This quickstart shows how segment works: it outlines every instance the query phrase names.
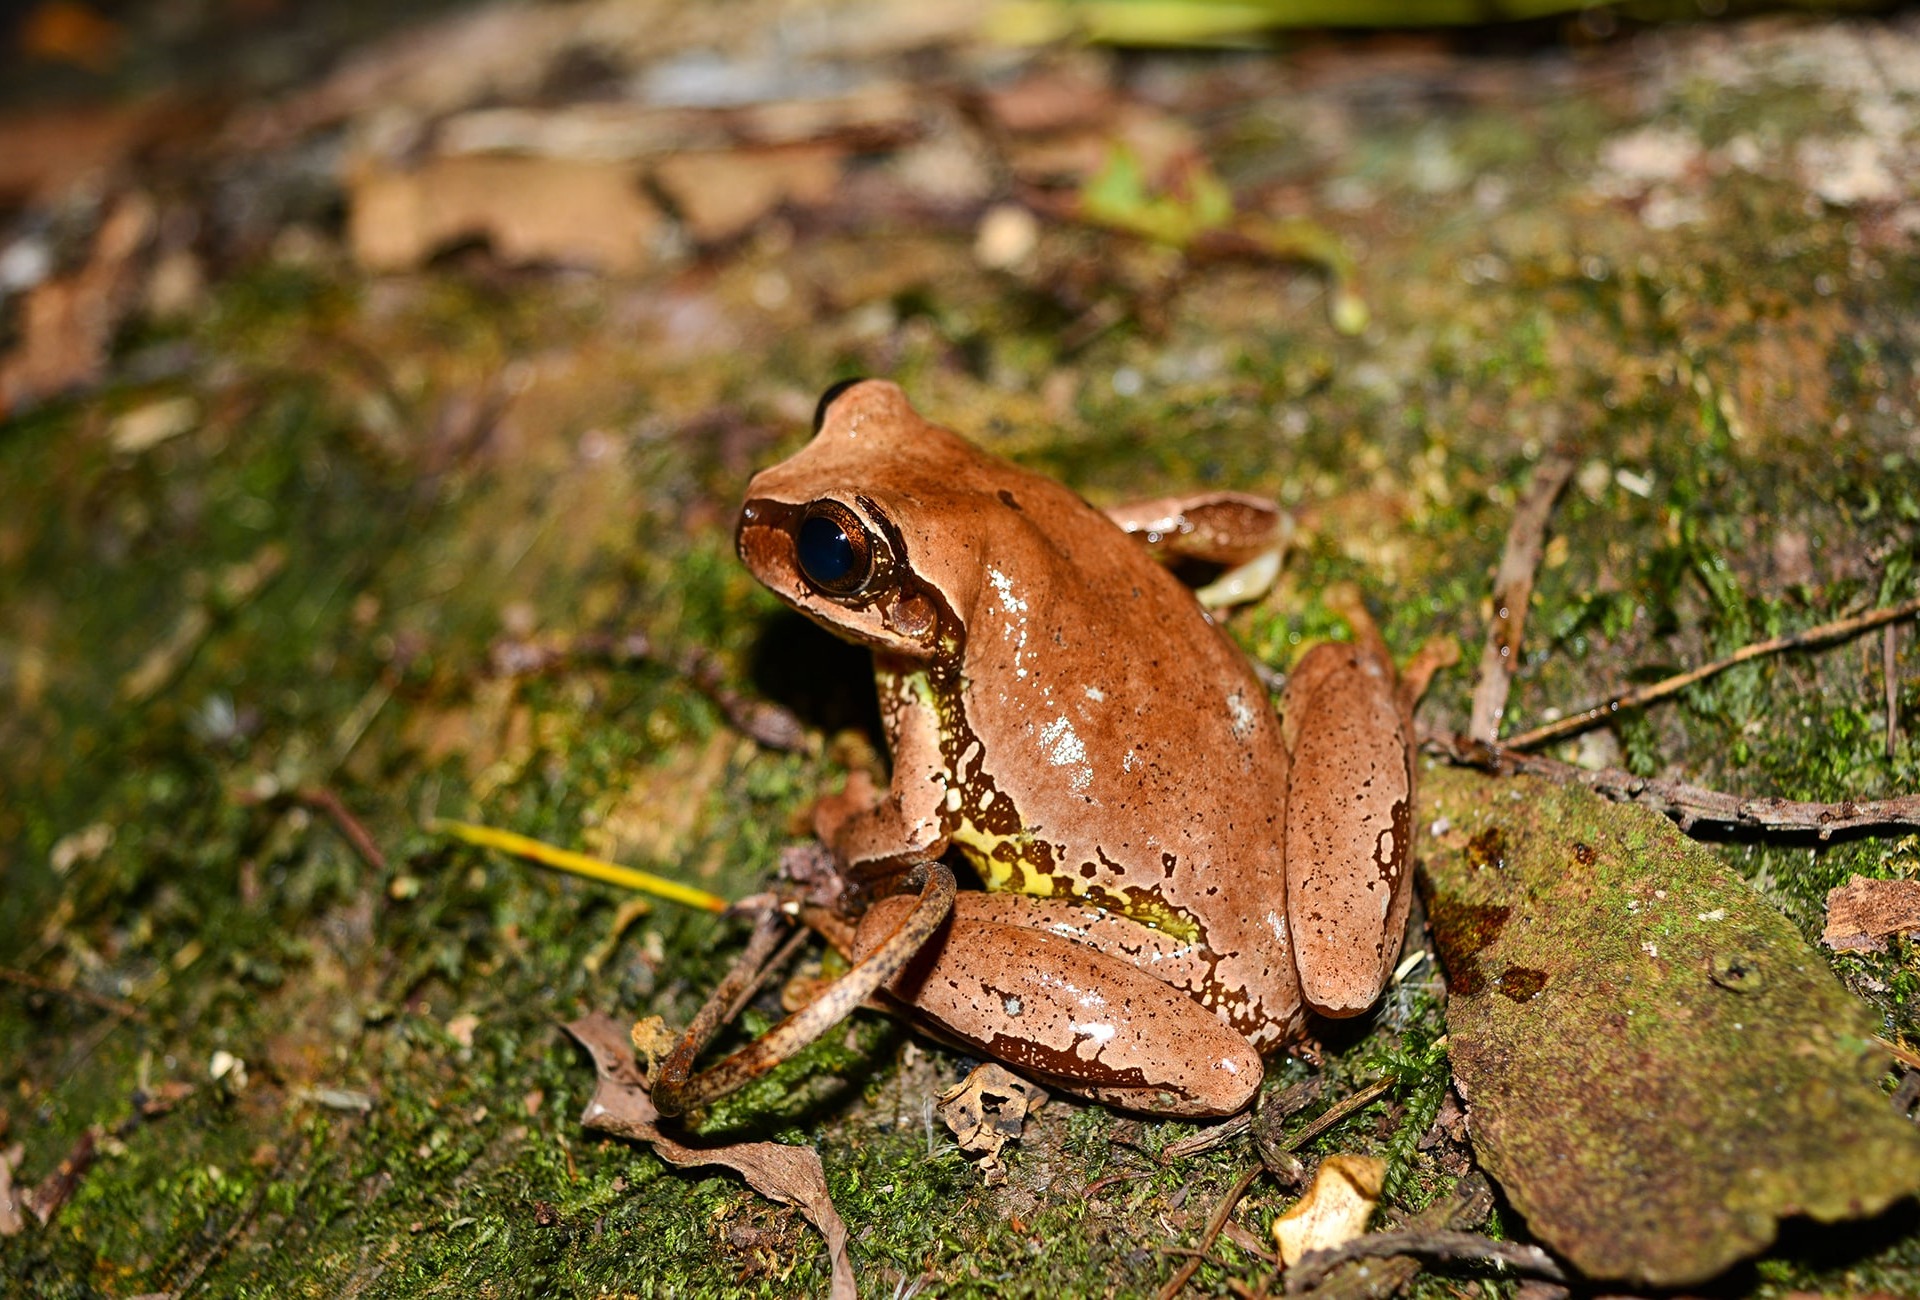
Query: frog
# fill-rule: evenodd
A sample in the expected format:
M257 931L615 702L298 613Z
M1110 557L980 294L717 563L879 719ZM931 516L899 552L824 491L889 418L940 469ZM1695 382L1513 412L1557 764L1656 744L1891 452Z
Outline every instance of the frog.
M1312 1017L1346 1018L1368 1011L1386 986L1402 946L1412 890L1415 683L1403 680L1363 605L1346 610L1354 640L1313 646L1289 674L1277 714L1249 660L1162 560L1168 552L1238 562L1275 533L1278 508L1248 495L1211 491L1100 511L1063 484L999 458L920 416L896 383L866 378L833 385L817 403L812 438L798 453L752 477L735 534L740 560L779 600L839 637L870 649L892 774L884 786L858 771L814 808L814 827L860 916L838 942L870 976L860 989L944 1040L1068 1092L1134 1112L1167 1117L1229 1116L1247 1106L1262 1083L1265 1054L1303 1039ZM956 889L942 855L971 867L980 887Z

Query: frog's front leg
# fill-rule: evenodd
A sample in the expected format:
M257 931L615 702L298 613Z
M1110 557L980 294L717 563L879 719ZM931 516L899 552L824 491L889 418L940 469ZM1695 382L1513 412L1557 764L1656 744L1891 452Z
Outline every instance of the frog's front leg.
M912 962L884 988L913 1015L976 1053L999 1060L1054 1086L1120 1108L1167 1116L1208 1116L1234 1114L1250 1102L1264 1077L1260 1055L1246 1039L1188 995L1137 965L1039 928L992 919L994 910L961 905ZM856 960L897 925L909 900L894 898L879 902L863 919L854 946ZM956 903L989 898L961 893ZM1054 900L1024 900L1039 907Z
M1315 646L1292 672L1282 702L1282 735L1291 755L1286 803L1285 864L1287 915L1303 997L1314 1010L1329 1017L1354 1016L1371 1006L1385 988L1402 943L1410 903L1414 796L1412 693L1399 690L1391 656L1356 596L1342 602L1356 640Z
M882 721L892 756L892 775L888 790L881 793L863 773L852 774L842 794L823 798L814 806L814 831L844 871L856 879L869 880L887 875L915 861L939 856L947 844L947 777L941 749L939 720L925 682L925 671L898 657L875 653L876 678Z

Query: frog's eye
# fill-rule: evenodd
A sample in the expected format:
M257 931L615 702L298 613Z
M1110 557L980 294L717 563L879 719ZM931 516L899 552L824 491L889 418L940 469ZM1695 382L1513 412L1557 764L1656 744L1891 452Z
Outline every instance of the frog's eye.
M832 596L852 596L864 589L875 572L876 547L871 533L852 511L838 501L822 500L809 505L795 534L796 556L801 572L811 585Z

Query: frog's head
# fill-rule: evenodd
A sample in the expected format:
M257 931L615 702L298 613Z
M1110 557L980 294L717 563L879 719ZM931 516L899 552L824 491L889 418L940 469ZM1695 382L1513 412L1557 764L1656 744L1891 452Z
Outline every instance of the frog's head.
M1000 461L918 416L897 384L859 379L828 388L816 409L813 440L795 456L753 477L735 535L738 552L750 571L783 601L847 640L919 659L959 655L966 638L965 621L976 605L993 557L1034 545L1032 510L1061 498L1078 503L1064 488Z

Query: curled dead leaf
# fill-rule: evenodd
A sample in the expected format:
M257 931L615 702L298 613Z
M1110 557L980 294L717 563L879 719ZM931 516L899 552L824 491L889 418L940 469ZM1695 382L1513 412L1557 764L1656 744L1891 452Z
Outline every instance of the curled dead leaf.
M679 1167L717 1165L737 1171L763 1197L794 1206L820 1230L828 1245L831 1268L830 1300L857 1300L857 1289L848 1252L848 1229L829 1198L819 1155L811 1149L765 1141L692 1147L660 1132L661 1118L651 1099L630 1045L628 1028L604 1013L592 1013L563 1026L593 1057L598 1084L581 1117L586 1127L648 1143L660 1158Z
M369 164L350 180L349 238L356 260L372 270L397 270L415 267L437 252L465 239L486 238L498 258L509 263L552 262L585 266L616 273L638 270L648 263L662 216L640 190L637 173L629 163L488 156L437 158L410 172Z
M1309 1251L1333 1249L1363 1234L1380 1198L1386 1166L1379 1158L1343 1154L1331 1156L1321 1163L1308 1190L1294 1206L1273 1222L1272 1233L1284 1264L1292 1266Z
M1005 1168L998 1156L1007 1142L1020 1138L1026 1117L1046 1102L1047 1092L996 1064L988 1063L976 1067L963 1081L941 1094L937 1111L963 1151L984 1156L978 1165L989 1186L1006 1182Z

